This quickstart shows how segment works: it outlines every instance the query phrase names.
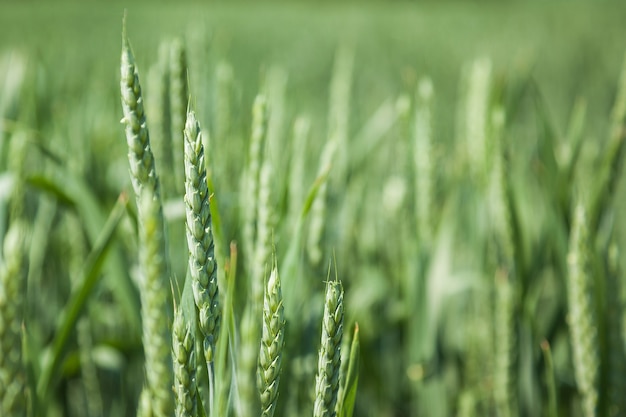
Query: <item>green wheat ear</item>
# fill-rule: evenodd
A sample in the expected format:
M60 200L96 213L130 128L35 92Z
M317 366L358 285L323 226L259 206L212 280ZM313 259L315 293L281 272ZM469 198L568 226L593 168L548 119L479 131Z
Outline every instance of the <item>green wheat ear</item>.
M185 321L182 308L178 307L175 311L173 327L172 331L173 335L172 353L174 374L175 413L176 417L189 417L196 416L197 409L196 388L196 360L194 334L190 324Z
M285 320L280 279L276 267L274 267L268 280L264 297L263 314L263 326L257 373L257 384L259 390L263 417L272 417L275 411L278 394L284 343Z
M337 402L340 378L341 352L340 352L343 330L344 309L343 304L343 288L340 280L327 282L325 301L325 305L322 326L321 344L319 352L316 382L314 410L314 417L334 417L336 413L335 407Z
M145 356L146 377L151 398L151 406L156 416L169 416L173 410L173 402L171 397L172 375L170 348L170 328L171 318L169 281L166 274L167 269L166 262L162 214L160 202L149 192L144 192L139 203L139 219L140 265L143 276L140 294L142 303L143 337Z
M594 322L594 314L592 305L589 251L590 243L586 210L580 202L575 208L568 257L568 294L569 324L575 374L578 389L582 396L583 408L585 417L594 417L597 405L598 395L596 385L598 378L598 351L597 328Z
M185 121L187 113L187 104L189 99L188 84L188 70L186 49L183 41L179 39L175 39L170 46L169 86L170 92L169 102L170 106L171 136L173 172L173 176L175 191L179 196L182 191L184 182L183 141L183 131L185 127Z
M25 297L26 275L25 267L26 245L25 238L26 226L20 222L13 222L10 227L4 239L3 252L3 261L0 267L0 415L8 417L26 416L27 405L25 392L26 388L26 372L22 360L22 334L23 310Z
M159 189L153 154L151 149L149 135L144 107L144 100L134 57L127 38L123 37L121 64L121 79L120 83L123 115L122 121L125 125L126 138L129 151L128 155L130 168L131 180L137 199L141 194L144 188L149 188L156 198L160 198Z
M137 201L139 223L140 267L143 274L140 293L141 297L143 325L143 339L146 362L147 392L142 393L142 399L149 397L152 410L156 416L170 416L173 410L173 401L171 397L172 373L170 350L171 343L169 326L171 322L169 270L164 220L154 159L151 149L142 93L134 57L125 33L123 37L121 60L121 79L120 84L126 136L131 179ZM140 412L145 413L144 402L140 402Z
M207 365L211 405L214 397L214 371L213 367L215 346L220 324L220 316L217 274L217 264L215 258L208 185L206 175L205 157L200 126L193 111L188 111L184 132L185 200L186 210L186 234L189 253L189 270L191 275L194 300L198 310L199 325L203 338L203 355Z

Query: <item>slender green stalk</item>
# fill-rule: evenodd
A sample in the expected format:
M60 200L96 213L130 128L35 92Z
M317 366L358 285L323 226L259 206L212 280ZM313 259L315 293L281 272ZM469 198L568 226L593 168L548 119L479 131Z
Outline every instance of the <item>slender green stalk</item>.
M256 243L254 247L254 259L251 265L252 269L250 276L249 296L242 323L242 332L244 336L241 342L239 368L239 390L241 402L248 415L254 415L255 391L253 375L257 366L257 354L261 334L260 318L262 314L264 286L264 278L270 262L273 219L273 209L271 203L272 164L266 152L260 173L258 196L258 201L254 203L257 208L257 222Z
M171 321L171 296L166 257L163 227L162 208L160 202L148 192L144 192L139 203L139 244L140 270L143 272L141 290L143 329L143 341L145 357L146 378L150 396L150 400L154 415L160 417L171 416L174 408L171 393L172 380L171 341L170 329Z
M577 386L582 398L584 417L595 417L598 395L597 387L599 363L597 350L598 346L597 328L594 321L595 317L594 310L592 306L590 269L589 250L590 244L586 211L581 203L575 207L568 258L568 278L567 285L569 317L569 324L575 374Z
M276 267L274 266L268 280L264 298L263 313L263 326L257 373L257 385L259 390L261 403L261 417L272 417L275 411L278 394L284 343L284 337L285 321L280 280Z
M335 408L337 401L340 379L341 353L340 351L343 333L343 320L344 316L343 299L343 288L341 282L337 280L327 282L322 328L321 343L319 352L314 405L314 417L333 417L337 414Z
M0 268L0 415L8 417L20 417L26 415L27 405L26 386L27 388L26 373L22 358L22 332L25 297L26 274L25 267L26 245L25 239L26 231L25 225L15 221L9 228L4 238L3 253L3 262Z
M170 351L171 342L169 328L171 320L170 299L169 270L163 213L160 198L160 189L150 142L138 73L129 43L124 32L123 39L121 61L121 93L124 116L122 120L126 126L126 137L129 150L128 154L132 184L137 198L140 239L140 265L143 276L141 290L144 348L146 359L146 374L151 406L156 416L169 416L173 411L173 402L171 397L172 375Z
M554 365L550 345L546 339L541 344L541 348L543 353L545 366L544 376L547 390L547 395L548 399L547 404L547 417L558 417L557 405L556 388L554 372Z
M206 362L209 380L210 402L210 409L212 410L215 386L213 365L216 340L219 333L220 317L217 271L214 249L214 242L211 219L210 199L206 177L205 156L200 126L193 111L188 111L184 133L184 154L185 176L186 233L189 252L189 269L192 279L193 296L198 312L200 330L204 338L202 345L204 358Z

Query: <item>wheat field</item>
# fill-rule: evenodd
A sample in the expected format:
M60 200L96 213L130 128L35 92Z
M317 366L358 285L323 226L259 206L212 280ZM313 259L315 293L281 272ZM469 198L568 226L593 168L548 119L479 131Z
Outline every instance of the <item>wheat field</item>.
M155 3L0 2L0 416L72 417L137 416L388 416L609 417L626 415L626 282L620 254L626 244L625 198L622 168L626 134L626 79L625 6L608 0L600 7L589 2L377 2L364 3Z

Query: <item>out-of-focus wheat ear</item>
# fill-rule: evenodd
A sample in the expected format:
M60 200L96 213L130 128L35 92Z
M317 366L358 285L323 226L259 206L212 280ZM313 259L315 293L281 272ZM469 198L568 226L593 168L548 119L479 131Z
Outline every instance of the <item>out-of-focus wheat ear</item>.
M432 216L431 211L433 187L432 116L432 104L434 92L432 81L428 78L424 78L419 82L416 95L416 100L414 142L413 148L415 177L415 209L419 241L421 245L428 244L432 237Z
M594 310L592 303L592 279L590 273L590 244L587 215L584 206L579 202L575 207L569 245L567 286L568 304L568 320L572 350L572 355L577 387L582 397L583 413L585 417L595 417L598 395L597 387L599 362L598 364L598 341Z
M498 252L498 263L502 266L506 268L509 274L515 273L515 248L513 236L513 220L508 198L509 192L509 183L506 168L506 164L503 147L503 132L505 124L505 116L503 108L497 108L492 112L491 119L491 146L493 155L491 166L491 197L490 205L492 209L492 221L491 222L494 226Z
M325 301L325 305L322 324L321 344L319 349L318 366L316 380L314 410L314 417L333 417L337 414L335 408L339 389L341 358L341 345L343 333L343 323L344 313L343 298L344 294L342 285L339 280L327 282Z
M458 406L457 417L476 417L476 402L474 393L469 390L465 390L460 394L458 402Z
M606 298L607 302L606 331L608 355L607 397L608 403L607 409L610 416L623 415L626 411L626 397L624 393L626 389L626 383L623 377L626 373L626 358L625 345L626 337L624 323L624 305L622 300L623 290L623 285L621 281L623 271L620 262L620 252L616 243L612 242L609 247L607 258Z
M153 411L150 392L148 387L144 387L141 392L139 398L137 414L137 417L152 417L155 415Z
M326 202L328 191L328 174L331 169L338 143L336 140L329 140L325 145L320 158L320 164L318 174L323 180L319 186L311 207L311 215L307 240L307 251L310 262L315 265L318 265L322 259L323 255L321 247L321 241L324 233L326 221Z
M244 417L253 417L256 413L258 396L256 391L255 382L253 371L257 365L257 359L259 343L260 323L260 317L256 314L256 310L250 301L246 306L243 312L239 327L239 334L240 332L238 351L237 372L236 377L237 381L238 401L236 406L239 416Z
M175 192L182 195L184 184L184 157L183 132L187 115L187 109L189 100L188 81L188 68L186 48L182 40L176 39L171 43L170 50L170 65L169 70L170 80L169 84L170 92L171 128L171 133L173 172L173 178L175 182Z
M175 308L173 326L172 330L173 338L172 352L174 376L175 413L176 417L195 417L197 412L196 359L194 333L190 324L185 321L182 308Z
M289 175L288 194L290 222L295 225L301 212L305 199L306 188L305 175L307 163L307 150L311 127L311 123L309 118L305 116L298 116L294 122L291 147L291 155L289 171Z
M279 390L279 385L284 342L285 319L280 280L276 266L271 271L267 284L264 298L263 311L263 325L257 372L257 385L260 395L262 417L272 417L275 411Z
M465 139L466 155L468 167L476 182L480 185L486 180L485 174L489 172L487 157L487 129L489 117L489 103L491 84L491 69L492 67L490 59L482 58L474 61L468 69L465 103L462 122Z
M3 261L0 267L0 407L0 415L8 417L20 417L26 415L27 407L27 376L22 357L22 328L24 317L24 310L26 283L26 245L27 226L18 221L11 224L4 238L3 251Z
M170 46L170 42L162 42L159 47L158 60L153 64L149 70L148 75L146 110L151 116L150 120L151 130L151 144L155 159L158 161L161 172L173 172L173 152L171 139L170 87L169 56ZM160 178L161 183L163 198L166 199L172 196L174 192L174 175L166 175Z
M286 70L279 66L271 66L266 77L268 104L270 111L267 122L267 139L265 149L265 159L269 159L276 172L284 172L287 168L289 153L285 151L289 148L285 140L284 128L285 122L285 110L286 92L288 80L288 74ZM287 178L286 177L276 178L274 182L274 188L280 191L276 194L282 196L287 186Z
M494 346L495 361L494 372L494 387L493 396L498 416L509 417L516 415L516 394L515 381L513 376L515 347L514 298L514 288L506 271L501 269L496 272L495 290L496 294L495 307L495 322L494 331L495 335Z
M626 54L623 61L617 93L611 116L610 133L604 156L601 162L600 173L600 177L597 183L599 187L593 201L589 215L590 219L590 227L594 232L598 228L602 215L607 208L614 194L623 166L624 152L626 152Z
M214 403L215 382L214 377L214 351L219 330L221 316L219 306L219 296L217 274L217 263L215 257L213 229L211 218L210 199L207 181L207 174L205 162L205 155L200 126L193 111L188 111L184 132L185 201L186 211L186 234L189 253L189 269L191 276L194 301L198 311L199 327L203 337L203 355L207 365L210 396L210 410Z
M354 61L354 49L345 43L336 50L334 65L330 87L329 109L328 118L328 141L335 141L337 144L337 151L336 168L333 174L333 179L338 179L341 185L346 179L349 163L349 132L350 102L352 86Z
M259 178L260 174L262 146L265 139L267 127L267 102L264 95L260 94L255 98L252 111L252 129L249 147L249 153L247 167L243 179L243 189L241 205L242 209L243 236L242 243L244 251L244 258L249 271L253 271L253 264L256 236L256 231L257 199L259 191Z
M173 401L171 397L172 378L171 347L170 328L172 319L171 306L171 295L165 241L163 227L163 216L160 201L148 190L144 190L138 205L140 269L142 273L140 292L142 308L143 334L143 339L147 385L150 397L151 407L155 416L171 416L173 409Z
M127 38L123 36L121 63L121 79L120 83L123 114L122 122L125 126L126 139L129 150L128 154L132 184L137 198L141 196L142 190L148 188L155 198L160 199L160 194L154 158L151 148L142 92L134 57Z
M272 164L266 154L261 169L259 179L259 187L258 200L256 204L257 208L257 238L255 246L251 288L252 302L256 312L260 315L261 310L263 303L264 281L264 277L269 267L271 260L271 242L274 218L274 214L271 199L271 192L273 176L273 169Z

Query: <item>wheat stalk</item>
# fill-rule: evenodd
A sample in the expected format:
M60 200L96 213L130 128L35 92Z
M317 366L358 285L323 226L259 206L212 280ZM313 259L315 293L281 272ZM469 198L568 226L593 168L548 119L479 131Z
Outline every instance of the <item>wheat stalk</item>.
M170 416L173 409L173 402L171 398L172 375L170 349L171 344L170 335L171 312L170 307L171 303L167 270L163 229L162 209L159 201L152 196L150 192L144 192L139 203L139 246L140 266L143 273L140 295L141 295L143 327L143 342L145 354L146 375L152 409L156 416Z
M170 393L172 378L170 351L171 345L169 327L171 319L170 305L169 276L164 221L160 196L159 184L149 138L149 134L144 110L142 93L135 61L127 38L124 32L121 59L121 93L126 137L129 150L128 154L132 184L137 198L139 224L140 266L143 274L140 293L142 302L143 336L146 365L147 388L151 406L156 416L169 416L173 410L173 403Z

